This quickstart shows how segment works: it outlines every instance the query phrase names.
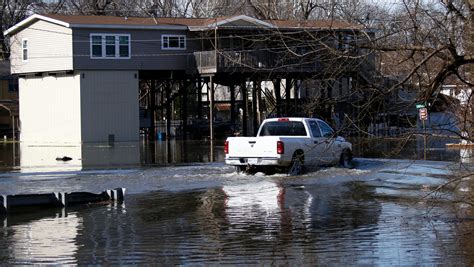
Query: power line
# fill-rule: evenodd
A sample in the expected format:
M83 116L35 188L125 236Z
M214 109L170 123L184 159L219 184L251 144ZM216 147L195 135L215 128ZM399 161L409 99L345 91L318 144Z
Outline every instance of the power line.
M294 57L298 57L293 53L296 52L291 49L305 48L309 47L306 45L296 45L292 46L284 46L268 48L260 48L246 49L234 50L218 49L218 53L222 54L231 52L234 53L248 53L260 51L267 51L275 53L281 53L286 51L290 53ZM163 53L159 53L139 54L131 54L131 57L147 57L182 56L189 56L194 55L194 52L186 52L174 53L167 52ZM59 58L82 57L91 57L91 54L51 54L40 56L31 56L31 53L29 56L30 59ZM315 52L321 50L330 50L328 49L324 49L319 46L317 50L315 46L310 52ZM130 60L125 58L119 58L111 57L111 59L124 60ZM11 58L20 59L23 57L19 56ZM334 51L338 50L337 48L333 48ZM195 51L198 52L208 52L206 51ZM288 51L293 51L292 53Z

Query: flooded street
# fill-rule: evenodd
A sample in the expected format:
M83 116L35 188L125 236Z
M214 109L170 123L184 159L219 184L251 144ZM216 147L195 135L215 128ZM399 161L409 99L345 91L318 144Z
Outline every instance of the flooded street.
M237 264L288 265L399 265L452 264L470 266L474 264L474 208L467 204L466 194L472 198L473 178L473 162L464 162L459 156L459 151L445 153L444 157L454 157L440 161L424 161L412 159L381 159L357 157L355 169L332 167L313 169L301 176L236 174L232 168L224 164L221 142L212 151L208 143L193 141L184 143L158 142L154 147L133 144L113 147L90 146L62 148L52 147L4 147L1 157L4 170L0 174L0 194L38 193L64 191L86 191L95 192L118 187L128 189L123 203L102 203L24 213L13 213L0 218L0 262L7 264L155 264L180 265ZM54 157L73 154L73 160L69 162L56 162ZM442 186L455 177L463 177L446 186Z

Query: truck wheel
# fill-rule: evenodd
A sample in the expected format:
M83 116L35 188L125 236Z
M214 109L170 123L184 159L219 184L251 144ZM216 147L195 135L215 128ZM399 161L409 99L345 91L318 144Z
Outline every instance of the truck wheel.
M341 154L339 162L340 166L344 167L345 168L351 168L352 166L352 158L353 158L351 150L347 149L341 153Z
M235 166L235 172L238 174L245 173L246 171L246 166Z
M299 175L303 173L304 169L304 153L301 151L296 151L293 155L289 170L288 175Z
M277 172L276 171L275 167L271 166L267 166L263 168L263 173L264 171L265 175L273 175Z

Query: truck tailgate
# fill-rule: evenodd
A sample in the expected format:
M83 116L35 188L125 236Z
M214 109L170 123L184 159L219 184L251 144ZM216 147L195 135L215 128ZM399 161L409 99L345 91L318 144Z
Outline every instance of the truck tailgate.
M266 136L264 137L233 137L226 139L229 143L229 148L228 157L237 157L241 158L250 157L254 158L257 157L277 157L277 141L281 138L272 136Z

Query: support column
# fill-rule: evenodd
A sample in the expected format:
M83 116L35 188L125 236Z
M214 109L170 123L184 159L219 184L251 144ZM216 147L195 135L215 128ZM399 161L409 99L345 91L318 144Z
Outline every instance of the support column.
M235 85L233 84L231 85L230 86L230 102L231 100L230 116L232 124L236 125L235 124L236 117L235 106Z
M181 85L182 87L182 105L181 109L182 131L182 139L185 140L187 139L187 128L188 108L188 87L190 84L190 82L188 81L183 81Z
M202 106L203 108L202 101L202 89L203 87L202 78L199 76L197 79L196 83L198 92L197 93L197 113L198 119L202 119Z
M166 137L167 139L170 137L171 129L171 121L172 117L171 110L171 82L169 81L165 83L166 104Z
M151 124L149 136L149 140L156 140L157 136L156 135L156 124L155 126L156 120L156 114L157 110L156 101L156 81L151 79L150 84L150 105L149 109L151 109Z
M281 106L281 79L275 79L277 80L273 81L275 94L276 108L276 113L277 117L280 117L282 113Z
M210 87L209 108L209 117L210 135L210 140L214 140L214 122L213 124L214 118L214 111L213 113L214 105L214 87L213 76L210 76Z
M262 100L262 94L261 81L257 81L256 83L257 97L256 101L257 105L257 128L258 130L258 126L261 124L262 120L262 113L263 109ZM256 136L256 131L255 134Z
M15 121L15 116L13 115L11 116L12 120L12 141L15 141L16 140L16 136L15 129L16 128ZM14 147L14 144L13 145Z
M242 101L242 107L243 111L242 118L242 134L243 136L247 136L248 129L247 128L247 116L248 110L247 106L248 98L247 91L246 82L247 81L243 80L241 85Z
M285 100L285 115L287 116L291 115L288 113L290 112L291 98L290 93L291 95L291 80L290 78L286 78L285 87L285 95L286 93Z
M257 106L257 92L256 81L253 81L252 84L252 127L253 135L256 136L258 127L257 114L258 113Z
M294 114L297 115L298 113L298 109L299 105L298 104L299 94L300 86L300 82L299 80L295 80L294 83Z

